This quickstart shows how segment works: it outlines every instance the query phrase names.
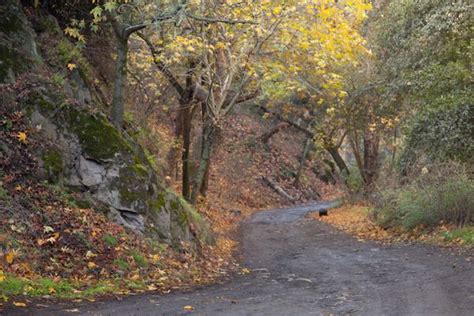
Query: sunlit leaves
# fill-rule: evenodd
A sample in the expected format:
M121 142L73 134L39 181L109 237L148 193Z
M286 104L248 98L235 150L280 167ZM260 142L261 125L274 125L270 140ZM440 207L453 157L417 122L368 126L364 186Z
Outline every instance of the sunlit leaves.
M277 10L277 12L286 12L281 18L281 24L277 34L266 49L279 53L269 61L265 71L278 72L278 77L282 79L284 83L271 79L273 83L265 86L290 91L305 91L310 94L337 99L344 98L342 77L339 73L347 68L357 65L359 57L364 54L368 54L364 39L358 32L358 28L365 18L367 12L371 7L367 1L332 1L327 0L315 2L304 1L285 6L286 10ZM266 91L269 96L274 95L275 91L271 89ZM277 88L282 83L283 87Z

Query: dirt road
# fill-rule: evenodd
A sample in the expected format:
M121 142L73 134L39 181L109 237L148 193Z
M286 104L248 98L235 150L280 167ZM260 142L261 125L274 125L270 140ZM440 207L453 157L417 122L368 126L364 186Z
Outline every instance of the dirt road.
M243 259L243 266L248 267L252 273L236 277L226 284L212 286L186 293L174 293L166 295L154 295L150 294L126 298L120 301L111 301L65 307L59 305L52 309L29 310L30 314L39 315L79 314L90 315L184 315L192 313L198 315L396 315L474 315L474 264L466 257L450 254L447 250L418 245L383 246L368 242L362 242L323 223L305 218L305 213L330 206L327 202L309 206L260 212L243 225L241 231ZM195 307L193 312L186 311L182 308L188 305ZM78 308L79 313L71 313L64 310Z

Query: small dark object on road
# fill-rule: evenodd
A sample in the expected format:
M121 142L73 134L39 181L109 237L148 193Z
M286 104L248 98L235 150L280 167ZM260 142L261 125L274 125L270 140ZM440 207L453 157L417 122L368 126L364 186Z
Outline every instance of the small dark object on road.
M328 210L326 209L321 209L323 210L319 210L319 215L320 217L324 216L328 216Z

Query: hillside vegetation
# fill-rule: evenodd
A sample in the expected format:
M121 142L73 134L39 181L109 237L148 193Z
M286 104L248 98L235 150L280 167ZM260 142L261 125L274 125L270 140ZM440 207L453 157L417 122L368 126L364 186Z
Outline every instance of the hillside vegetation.
M343 206L338 214L325 220L362 237L395 235L424 240L427 235L459 245L472 245L474 210L474 118L472 64L473 5L468 1L419 0L219 1L156 1L152 0L54 1L4 0L0 7L0 300L25 304L17 298L30 296L93 299L96 295L151 291L166 292L218 280L232 272L249 273L232 258L238 248L237 225L257 210L325 200L357 201L362 207Z

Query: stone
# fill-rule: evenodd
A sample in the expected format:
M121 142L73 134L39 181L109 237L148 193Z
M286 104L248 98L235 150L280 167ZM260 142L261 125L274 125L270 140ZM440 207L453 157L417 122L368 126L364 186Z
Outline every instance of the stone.
M38 53L35 40L35 34L23 11L22 7L19 0L1 0L0 5L0 83L10 83L14 82L17 75L27 70L30 65L41 63L41 58Z
M137 233L143 233L145 230L145 224L143 216L132 212L122 211L116 209L110 206L109 217L110 219L119 224L128 228Z
M94 161L86 159L82 156L79 159L79 167L78 171L80 179L82 184L87 187L91 187L99 185L104 183L104 178L106 174L106 170L104 166Z

